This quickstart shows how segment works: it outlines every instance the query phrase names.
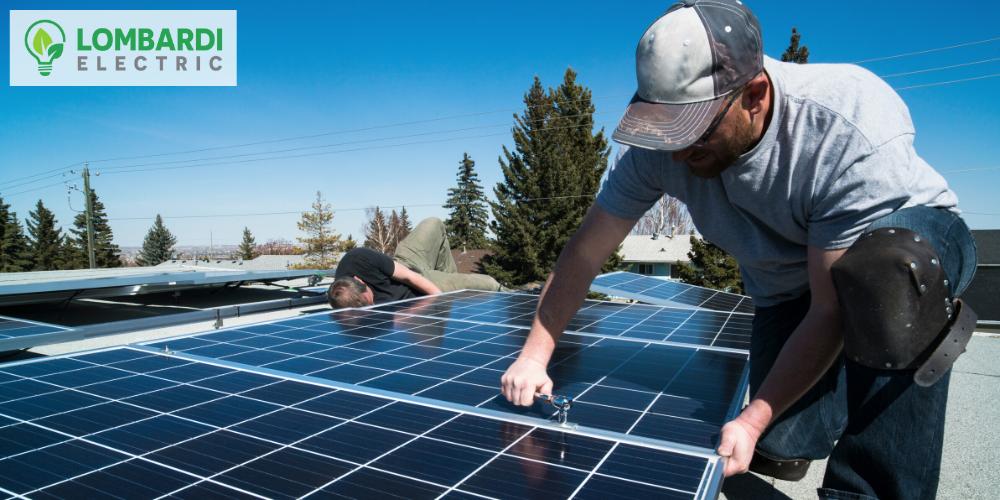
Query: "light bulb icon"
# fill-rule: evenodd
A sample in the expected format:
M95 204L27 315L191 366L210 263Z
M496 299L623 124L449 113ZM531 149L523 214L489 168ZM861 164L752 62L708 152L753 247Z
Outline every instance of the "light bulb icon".
M46 77L52 72L52 61L61 56L63 52L65 41L65 34L62 28L56 23L50 20L40 20L30 25L25 34L25 45L29 53L37 61L39 74Z

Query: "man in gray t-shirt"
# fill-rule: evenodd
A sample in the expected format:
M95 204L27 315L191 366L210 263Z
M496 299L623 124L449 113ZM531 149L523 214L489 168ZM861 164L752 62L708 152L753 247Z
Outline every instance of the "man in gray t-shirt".
M521 354L502 377L502 392L514 404L529 405L537 393L550 394L553 383L545 372L555 344L600 267L646 210L666 193L684 202L702 236L736 256L748 291L757 304L750 355L750 403L740 416L722 428L718 453L726 458L725 475L753 470L787 479L801 478L810 460L831 457L820 496L932 498L936 491L949 367L967 340L971 311L955 299L970 282L976 259L970 234L957 214L957 198L943 178L913 151L914 130L906 106L888 85L863 68L849 65L795 65L763 58L758 20L736 0L687 0L672 7L646 30L636 51L639 88L613 136L623 147L591 210L562 253L541 298L538 312Z

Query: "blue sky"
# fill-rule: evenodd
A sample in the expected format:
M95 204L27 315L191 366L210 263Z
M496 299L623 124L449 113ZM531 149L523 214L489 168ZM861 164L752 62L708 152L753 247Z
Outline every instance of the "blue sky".
M149 9L236 9L238 13L238 86L225 88L163 87L0 88L0 195L24 218L39 198L54 210L60 223L68 227L83 198L77 191L68 198L60 176L20 186L16 179L83 161L195 150L308 135L327 134L313 138L177 155L92 163L93 186L107 207L117 243L138 246L156 213L162 214L182 245L237 243L245 225L259 240L297 237L296 214L183 218L176 216L293 212L307 209L318 189L337 211L335 230L360 237L366 205L406 206L414 219L447 215L441 207L464 151L472 156L488 193L501 178L497 160L503 144L510 144L511 114L521 111L521 97L537 74L547 86L556 86L571 65L594 94L597 123L610 133L635 87L634 46L642 32L671 2L636 1L613 6L607 2L334 2L147 2L140 5ZM980 2L960 9L932 1L756 2L748 2L761 20L767 54L777 58L787 45L791 27L798 27L814 62L851 62L999 37L997 2ZM995 197L1000 180L1000 77L900 91L917 127L917 152L947 177L972 228L1000 228L1000 204ZM887 75L1000 58L1000 41L863 64L877 74ZM118 171L223 162L219 160L153 165L146 164L331 144L335 154L164 170L115 173L113 167L144 164ZM896 88L1000 74L1000 60L886 79ZM82 2L6 1L7 9L81 9ZM137 2L90 1L87 9L133 9ZM7 47L0 52L0 67L9 67ZM9 40L9 24L4 20L0 40Z

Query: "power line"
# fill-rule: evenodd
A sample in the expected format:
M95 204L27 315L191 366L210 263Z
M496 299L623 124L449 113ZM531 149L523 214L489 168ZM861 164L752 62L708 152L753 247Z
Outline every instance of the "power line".
M913 85L895 88L897 91L920 88L933 87L948 85L965 82L985 79L994 78L1000 76L1000 73L993 73L995 74L984 75L973 77L954 80L930 83Z
M285 215L299 215L310 210L297 210L293 211L259 212L241 213L174 215L160 215L164 219L182 219L215 218L247 217ZM444 203L422 203L420 204L385 205L376 204L364 207L331 208L331 212L364 211L376 206L382 209L434 207L442 207ZM528 202L563 199L592 198L597 195L593 194L573 195L527 198L520 200L520 202ZM156 216L150 217L131 217L111 218L107 220L112 221L155 220Z
M356 128L344 129L308 135L291 136L283 138L258 141L230 145L179 151L91 160L90 164L106 162L167 156L236 148L314 138L375 130L458 119L474 117L507 112L519 113L522 109L507 109L494 110L453 115L442 117L401 122ZM606 96L594 98L589 97L572 100L567 102L594 101L615 98L626 98L631 96ZM525 110L542 105L542 104L525 106Z
M432 135L443 134L490 128L512 126L507 122L494 124L425 132L393 136L388 136L312 146L303 146L299 147L240 154L167 161L105 167L100 171L109 173L113 169L125 169L150 166L185 163L247 157L252 156L319 149L346 145L367 143ZM558 118L573 118L593 116L610 113L602 112L600 113L582 113L574 115L562 116ZM530 120L524 123L541 122L546 120ZM586 125L577 125L581 127Z
M84 164L81 162L77 162L63 167L25 176L9 179L5 181L0 181L0 186L10 183L54 173L55 174L44 178L49 178L69 171L69 169L75 166Z
M882 75L878 75L882 78L891 78L925 73L944 70L981 64L998 61L1000 61L1000 58L992 58L988 59L964 63L930 68L919 70Z
M359 151L435 143L509 135L507 131L496 133L418 141L337 150L289 155L281 155L262 158L249 158L249 159L197 164L191 165L165 166L145 168L138 168L130 170L104 171L102 175L168 170L195 168L210 166L232 165L280 159L290 159L338 154ZM535 131L591 127L592 125L557 126L534 129Z
M996 167L991 167L973 168L953 170L944 171L940 171L941 174L960 173L974 172L981 171L985 171L1000 170L1000 166L994 166Z
M948 46L898 54L867 59L852 62L851 64L861 64L894 59L948 50L963 47L988 43L1000 40L1000 36L987 39L962 43Z

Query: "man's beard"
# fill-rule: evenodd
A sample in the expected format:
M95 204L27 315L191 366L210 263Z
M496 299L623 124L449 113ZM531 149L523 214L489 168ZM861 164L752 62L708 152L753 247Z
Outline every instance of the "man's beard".
M721 143L707 153L713 161L707 164L694 167L689 164L689 169L693 175L704 178L712 178L717 177L725 170L734 164L740 156L749 150L754 141L754 136L752 124L749 120L740 120L735 123L730 133L723 137Z

